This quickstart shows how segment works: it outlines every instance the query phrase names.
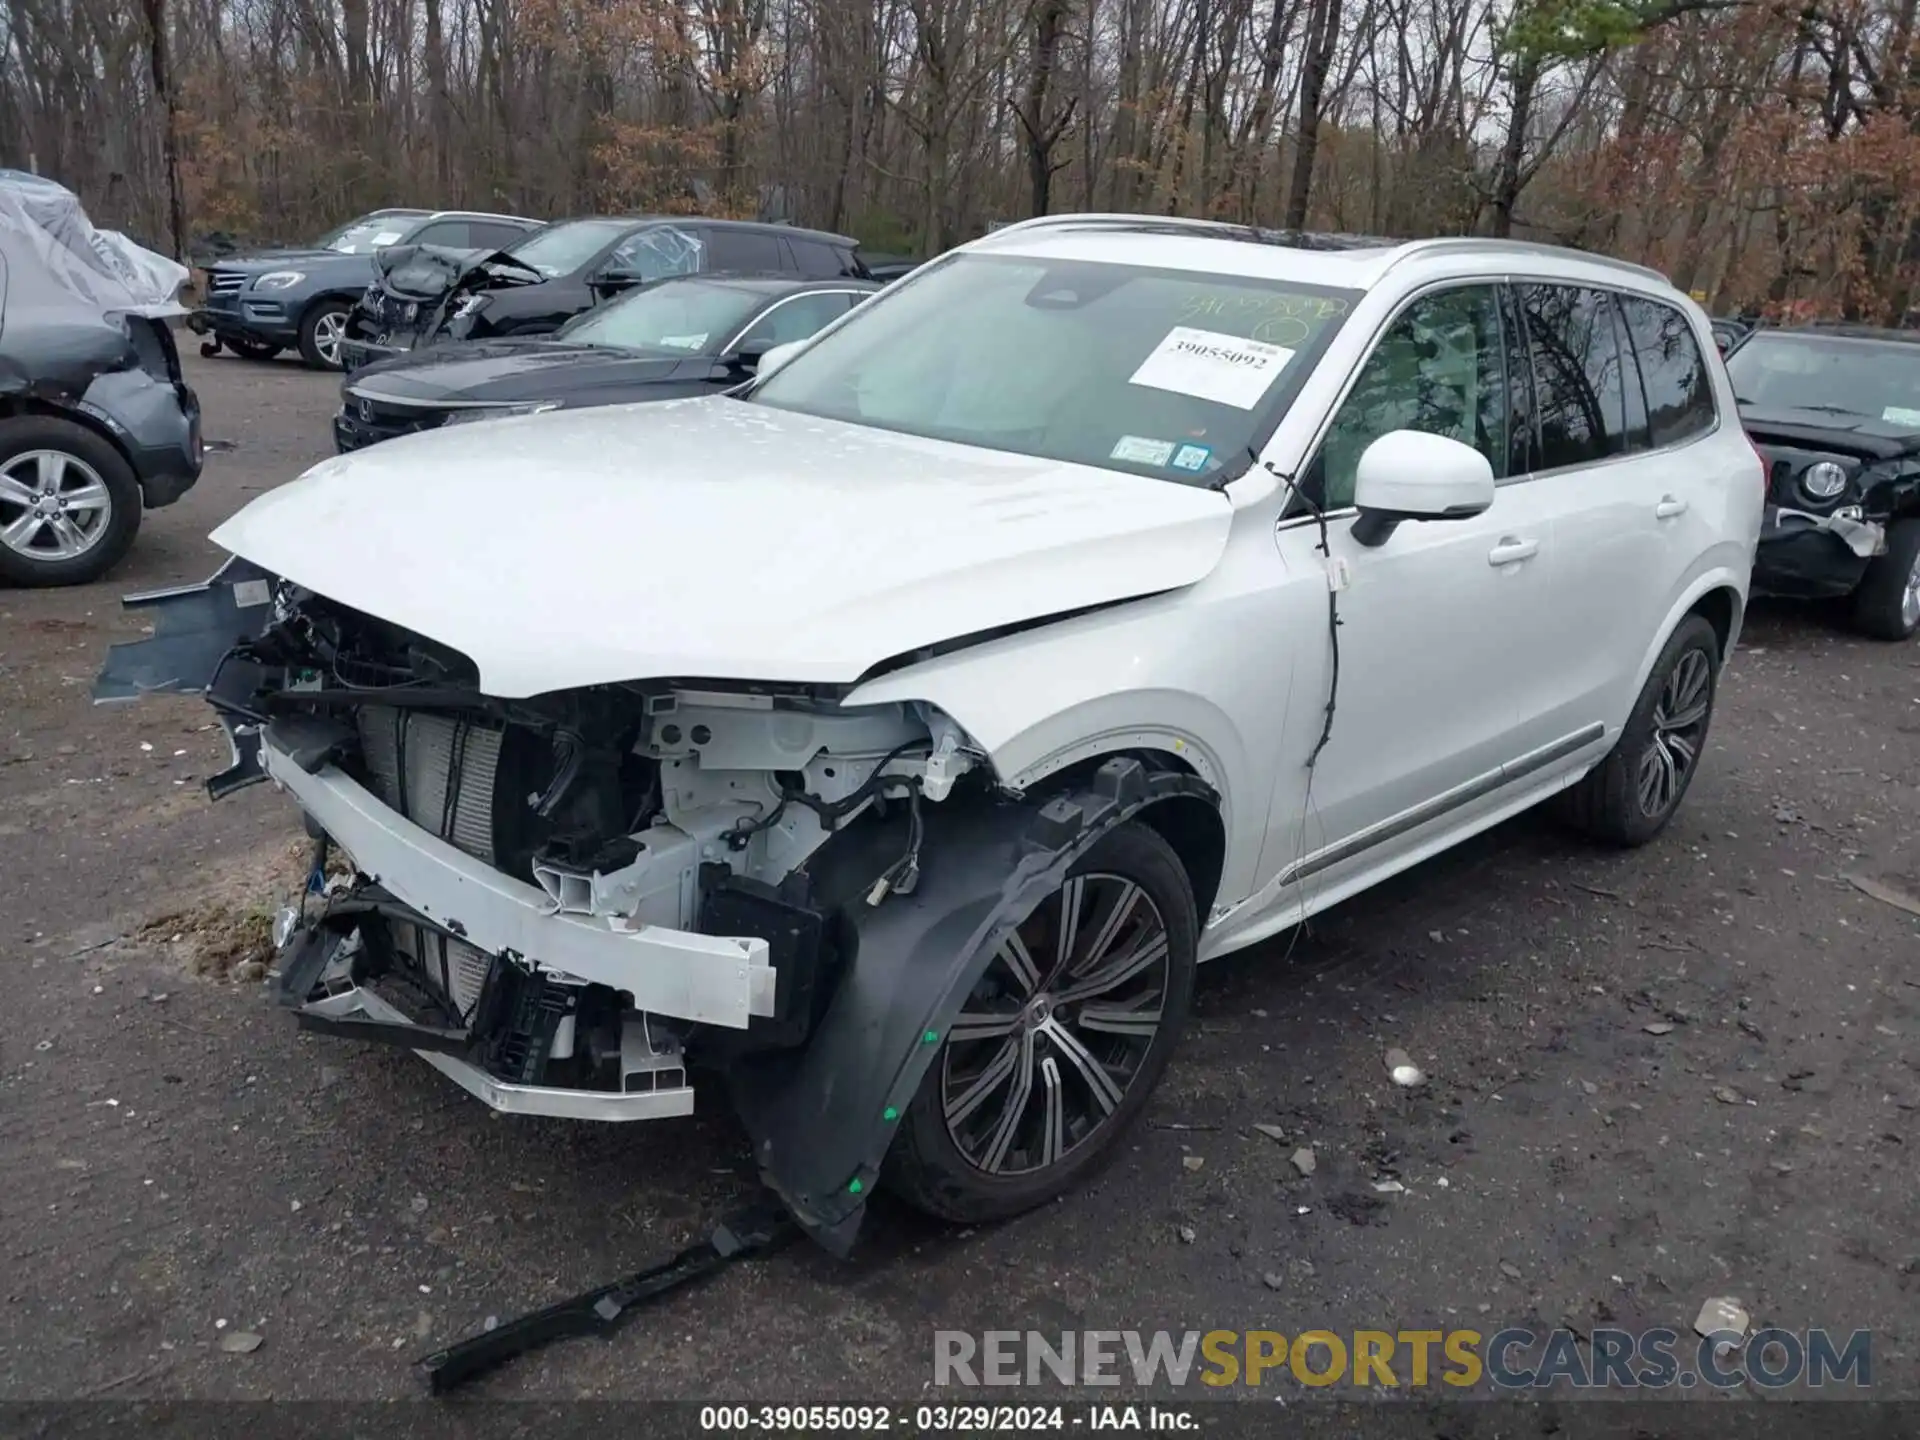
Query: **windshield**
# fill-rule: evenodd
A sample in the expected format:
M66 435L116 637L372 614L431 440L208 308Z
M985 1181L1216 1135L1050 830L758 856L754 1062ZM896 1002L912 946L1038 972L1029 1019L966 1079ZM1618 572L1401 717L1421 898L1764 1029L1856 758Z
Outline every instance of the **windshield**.
M352 221L321 239L317 247L347 254L361 254L398 243L405 234L414 227L424 212L381 212Z
M1804 334L1771 334L1763 331L1752 336L1725 360L1739 404L1760 409L1821 409L1874 418L1902 425L1920 425L1920 344Z
M613 220L581 220L553 225L510 247L507 252L548 278L571 274L583 266L619 235L631 228L631 223Z
M1271 429L1360 293L1259 279L1081 261L964 253L918 272L864 305L857 317L797 355L751 394L757 403L921 436L1206 485L1243 472L1252 446Z
M621 297L569 323L558 333L569 341L641 350L687 353L716 352L758 309L765 297L758 293L699 281L675 280Z

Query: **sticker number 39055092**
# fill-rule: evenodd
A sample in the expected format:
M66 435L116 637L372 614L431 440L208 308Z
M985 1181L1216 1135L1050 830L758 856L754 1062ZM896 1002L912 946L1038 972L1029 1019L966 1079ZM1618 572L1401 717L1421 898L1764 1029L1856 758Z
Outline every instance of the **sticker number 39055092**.
M1184 326L1174 327L1146 358L1129 379L1132 384L1188 395L1246 410L1254 408L1296 352L1288 348L1228 334Z

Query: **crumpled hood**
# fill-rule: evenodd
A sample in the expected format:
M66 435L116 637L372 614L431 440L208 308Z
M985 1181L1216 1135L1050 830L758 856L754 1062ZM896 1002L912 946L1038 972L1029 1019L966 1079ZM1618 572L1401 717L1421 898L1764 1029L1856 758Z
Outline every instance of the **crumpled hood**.
M411 244L388 247L374 253L374 264L387 291L403 298L422 300L437 299L474 274L483 270L482 281L495 280L507 284L539 284L547 278L539 271L500 250L462 249L426 244Z
M216 544L317 593L455 648L476 662L485 692L510 699L600 683L665 677L850 684L877 663L941 641L1199 582L1218 563L1232 523L1232 503L1219 492L1088 467L976 449L795 414L724 397L516 417L409 436L321 463L296 481L259 497L213 533Z
M1908 421L1891 421L1875 416L1806 408L1742 406L1739 412L1742 426L1755 441L1766 447L1786 446L1809 450L1831 450L1882 460L1920 453L1920 427Z

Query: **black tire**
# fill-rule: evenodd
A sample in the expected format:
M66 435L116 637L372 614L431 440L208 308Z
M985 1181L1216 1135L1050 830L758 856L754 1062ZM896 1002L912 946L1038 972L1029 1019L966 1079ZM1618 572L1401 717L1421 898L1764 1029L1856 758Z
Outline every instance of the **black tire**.
M300 322L298 344L303 361L311 368L336 371L343 368L338 344L344 337L345 321L351 310L350 303L340 299L322 299L308 307ZM325 338L325 331L337 326L337 331L330 343ZM327 351L330 344L332 358Z
M1068 881L1082 880L1084 913L1101 926L1071 950L1069 970L1115 954L1114 969L1157 947L1156 915L1166 934L1164 965L1145 970L1136 983L1151 989L1144 1001L1076 1004L1074 989L1090 982L1036 968L1039 984L1022 997L1009 991L993 996L998 960L967 1003L1005 1015L1007 1004L1031 1017L1040 1001L1040 1019L1007 1037L1025 1059L1027 1077L1063 1099L1071 1089L1094 1101L1096 1086L1082 1082L1086 1072L1057 1036L1064 1029L1121 1096L1099 1119L1075 1118L1087 1127L1052 1162L994 1174L964 1153L945 1117L948 1073L997 1039L962 1040L956 1023L903 1117L880 1179L890 1191L935 1218L968 1225L1005 1219L1050 1201L1078 1185L1108 1162L1155 1087L1184 1026L1191 1003L1199 926L1191 885L1176 853L1158 833L1138 822L1122 825L1099 841L1070 871ZM1099 1027L1080 1028L1074 1018L1093 1009L1138 1016L1156 1000L1160 1018L1150 1037L1126 1037ZM1124 918L1111 945L1095 953L1100 928L1118 907L1126 884L1136 887L1152 908ZM1062 910L1060 890L1040 903L1019 934L1044 934ZM1013 1151L1011 1136L1037 1138L1022 1118L1005 1121L1010 1106L979 1103L979 1110L994 1110L1008 1130L1007 1159L1030 1154L1025 1145ZM1029 1101L1016 1108L1046 1131L1050 1106ZM1097 1050L1132 1061L1122 1081ZM1015 1093L1014 1061L1003 1085L994 1083L988 1097ZM1134 980L1086 994L1120 996ZM1061 995L1055 1012L1046 1010L1050 987ZM978 1080L994 1065L983 1062L980 1076L962 1076L955 1084ZM1069 1122L1060 1117L1057 1134L1068 1137ZM1095 964L1088 974L1096 978L1110 967Z
M1677 627L1660 654L1614 748L1594 770L1556 799L1560 818L1596 840L1625 847L1641 846L1657 836L1676 812L1697 773L1712 718L1720 666L1719 639L1712 625L1701 616L1691 614ZM1669 782L1658 803L1649 806L1642 784L1645 764L1663 768L1653 751L1658 744L1670 763ZM1678 716L1666 716L1669 682L1679 684L1683 666L1698 677L1698 700L1689 700ZM1680 766L1678 743L1691 753L1691 760ZM1690 716L1700 706L1697 724L1672 723Z
M224 346L243 359L259 362L270 361L279 355L284 347L276 344L239 338L228 338L221 341Z
M1857 631L1869 637L1889 641L1905 641L1920 633L1920 518L1910 517L1894 521L1888 530L1886 552L1872 560L1853 595L1852 622Z
M108 513L98 536L82 553L66 558L37 558L33 553L50 533L43 525L27 540L24 553L0 534L0 582L27 587L53 587L80 584L99 578L124 557L134 540L141 522L142 494L130 464L109 441L76 422L49 416L31 415L0 421L0 474L32 452L52 452L67 458L69 478L78 479L75 462L96 474L107 493ZM26 506L0 492L0 532L28 514Z

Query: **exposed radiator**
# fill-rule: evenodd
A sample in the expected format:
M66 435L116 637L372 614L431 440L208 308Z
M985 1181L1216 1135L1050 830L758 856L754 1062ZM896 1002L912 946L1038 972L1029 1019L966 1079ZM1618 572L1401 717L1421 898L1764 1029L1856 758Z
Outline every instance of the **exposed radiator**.
M367 706L358 710L357 719L370 786L383 802L418 825L486 864L495 864L493 844L493 795L502 739L501 731L438 715L393 707ZM471 1013L492 962L477 948L415 926L393 925L391 931L396 951L419 969L424 979L444 992L463 1016Z

